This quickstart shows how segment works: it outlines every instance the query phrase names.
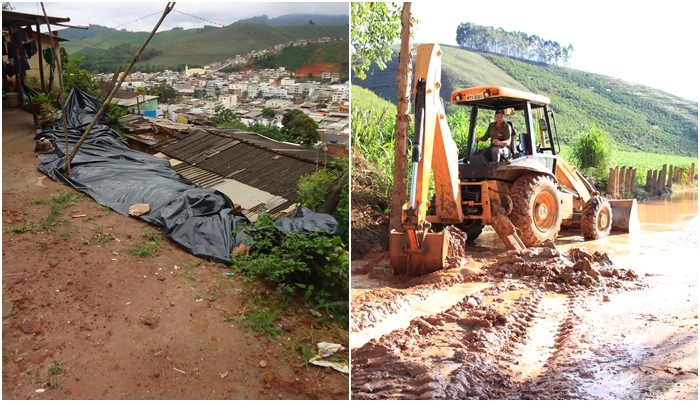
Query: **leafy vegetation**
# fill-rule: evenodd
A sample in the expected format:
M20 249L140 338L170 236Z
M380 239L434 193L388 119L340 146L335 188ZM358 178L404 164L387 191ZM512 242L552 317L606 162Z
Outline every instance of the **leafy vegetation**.
M282 121L283 127L281 131L284 134L295 140L293 141L303 145L310 146L314 144L322 138L318 130L318 125L314 120L299 109L292 109L284 114Z
M395 125L396 107L376 97L372 98L368 95L369 92L353 85L353 96L351 126L352 133L351 144L353 151L353 164L362 159L373 168L366 169L353 168L353 182L359 184L364 184L372 188L376 193L386 197L390 196L393 183L394 151L395 145Z
M301 204L313 210L317 210L325 201L329 191L335 182L341 177L347 177L327 169L323 168L314 173L301 177L298 183L298 188L297 193ZM342 188L338 205L332 215L338 223L338 236L343 239L345 244L348 244L349 234L349 186L345 184ZM347 159L339 160L337 165L348 169L348 163Z
M88 71L82 67L83 56L68 56L63 58L64 62L63 66L64 70L63 75L63 83L66 96L68 96L73 88L76 87L93 96L95 95L97 88L97 84L93 79L92 75Z
M390 48L399 38L401 25L399 8L395 3L373 2L351 2L351 39L352 65L353 73L361 80L365 78L371 63L376 63L380 70L386 67L385 63L392 59L392 52Z
M218 127L234 128L245 129L246 125L240 121L240 119L231 109L221 106L217 106L214 111L213 117L211 119L211 123Z
M248 235L255 239L247 254L234 252L231 257L233 263L231 268L240 274L244 281L249 282L255 278L260 278L277 285L278 292L290 292L303 291L305 300L314 300L317 304L330 306L331 311L336 308L330 303L338 301L348 302L349 256L341 237L321 232L302 233L296 232L285 235L273 226L269 215L262 214L255 225L244 229ZM336 313L347 315L347 309L341 310Z

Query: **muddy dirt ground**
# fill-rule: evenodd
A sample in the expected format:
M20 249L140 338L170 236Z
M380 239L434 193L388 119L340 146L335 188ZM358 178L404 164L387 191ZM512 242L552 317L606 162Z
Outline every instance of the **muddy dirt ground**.
M261 284L247 285L234 276L223 275L228 271L223 264L211 263L192 256L162 236L156 255L138 258L127 251L160 231L154 227L104 208L86 197L70 206L63 215L65 223L38 232L2 233L2 358L2 399L347 399L349 394L348 375L304 363L301 351L316 353L316 342L333 342L348 346L348 332L311 313L308 305L296 300L279 321L292 331L274 338L238 325L251 310L251 300L260 294L264 300L269 289ZM48 200L72 190L54 182L37 170L31 115L19 109L3 108L2 153L2 228L38 222L49 215L49 207L37 200ZM112 236L102 245L99 239L105 232Z
M460 266L417 278L388 277L388 251L357 237L352 249L366 249L353 260L351 341L352 399L698 399L698 295L698 227L697 190L639 205L641 233L614 235L599 241L584 241L580 232L562 232L554 244L524 252L507 251L494 232L487 230L472 244L467 246ZM353 211L364 231L385 230L386 221L358 208Z

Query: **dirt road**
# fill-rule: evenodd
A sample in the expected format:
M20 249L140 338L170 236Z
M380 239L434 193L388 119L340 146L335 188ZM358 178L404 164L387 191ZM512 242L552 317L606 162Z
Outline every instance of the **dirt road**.
M234 276L225 276L226 266L197 259L166 239L157 228L106 209L86 197L72 200L53 225L31 232L16 233L2 232L2 302L3 399L347 399L348 377L337 372L303 363L301 350L308 354L316 351L316 342L328 341L348 345L347 331L331 326L322 325L303 303L296 300L279 321L292 330L276 338L238 326L251 311L251 298L261 295L263 300L269 289L259 284L248 286ZM72 190L54 182L37 170L31 115L17 109L3 109L3 160L2 215L3 229L39 224L51 214L52 202ZM135 256L130 250L157 242L153 255Z
M352 351L352 397L356 399L394 398L399 399L467 399L697 399L698 271L697 253L698 243L697 190L640 205L641 233L617 234L602 240L585 242L579 233L561 233L554 248L541 248L524 253L508 252L493 232L486 232L467 248L468 255L460 267L417 278L382 278L389 260L373 255L353 262L351 343ZM370 275L356 274L368 269Z

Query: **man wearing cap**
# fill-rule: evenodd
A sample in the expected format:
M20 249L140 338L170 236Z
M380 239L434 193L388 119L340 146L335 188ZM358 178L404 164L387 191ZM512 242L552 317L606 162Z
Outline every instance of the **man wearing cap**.
M476 138L476 142L484 141L491 138L491 143L485 153L486 156L493 162L499 162L506 159L510 152L509 148L511 141L511 126L504 121L504 109L497 109L495 113L496 122L490 124L485 134L481 137Z

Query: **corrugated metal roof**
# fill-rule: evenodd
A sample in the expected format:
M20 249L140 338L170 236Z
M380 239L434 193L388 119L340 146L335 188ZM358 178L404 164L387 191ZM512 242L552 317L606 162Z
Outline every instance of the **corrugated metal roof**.
M293 208L298 201L297 190L297 183L302 176L315 172L333 160L333 155L321 150L313 150L272 140L254 133L231 129L217 129L213 130L193 129L187 137L163 142L151 149L182 162L173 168L189 180L204 187L220 189L231 198L233 202L244 206L246 212L255 217L262 210L267 210L274 214Z

